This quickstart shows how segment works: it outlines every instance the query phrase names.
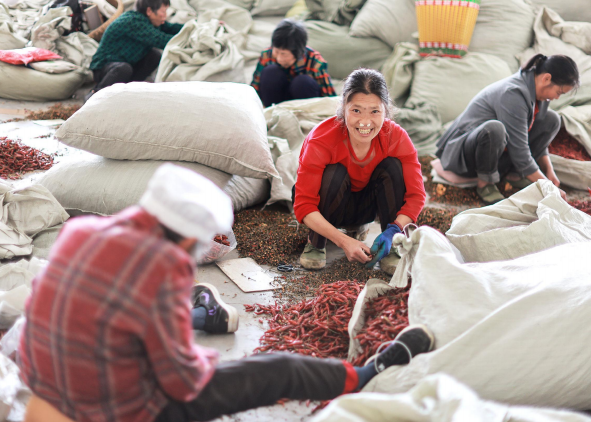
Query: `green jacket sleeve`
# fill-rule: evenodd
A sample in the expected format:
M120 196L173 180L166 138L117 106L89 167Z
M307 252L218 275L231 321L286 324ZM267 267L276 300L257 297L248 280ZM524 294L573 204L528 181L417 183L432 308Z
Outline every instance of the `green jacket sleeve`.
M182 24L165 22L165 23L161 25L158 29L167 34L175 35L181 30L183 26Z

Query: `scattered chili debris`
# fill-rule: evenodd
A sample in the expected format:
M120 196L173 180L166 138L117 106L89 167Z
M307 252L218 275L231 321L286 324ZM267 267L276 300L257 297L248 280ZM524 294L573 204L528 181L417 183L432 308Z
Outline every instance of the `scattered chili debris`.
M0 178L15 180L21 178L23 173L38 170L48 170L53 164L53 157L36 149L23 145L19 142L11 140L6 137L0 137Z
M443 208L426 205L418 216L417 223L418 226L426 225L434 228L445 234L449 229L451 225L453 217L461 211L453 207Z
M579 210L589 215L591 215L591 200L587 199L589 200L576 200L569 202L570 205Z
M314 296L323 285L330 284L343 280L351 280L365 284L369 279L374 278L385 280L390 280L392 276L382 271L375 269L369 269L359 262L349 262L346 257L334 261L321 270L300 272L298 271L279 276L274 279L274 283L282 288L273 291L273 295L278 302L294 303Z
M218 243L226 246L230 246L230 243L227 236L225 235L216 235L213 240Z
M271 210L245 210L235 215L233 230L237 241L237 249L241 256L253 258L257 263L267 265L276 266L282 263L290 263L295 261L301 253L307 241L308 229L303 225L297 226L292 216L286 212Z
M4 122L14 122L26 120L52 120L61 119L66 120L70 117L77 111L81 108L81 104L64 105L61 103L56 103L45 110L35 111L31 111L27 110L27 113L24 118L19 118L11 119Z
M35 111L31 111L27 113L26 118L28 120L50 120L61 119L66 120L70 117L77 111L81 108L81 104L63 105L62 103L58 103L51 106L45 110Z
M286 351L323 358L330 357L346 358L349 346L348 324L357 298L362 289L362 285L355 281L340 281L321 286L316 297L291 305L280 305L276 303L272 305L244 305L247 312L253 312L258 315L268 315L269 328L260 340L261 345L255 349L255 353L270 351Z
M581 161L591 161L591 157L582 144L569 134L563 126L549 146L549 152L552 154L558 155L565 158Z
M380 345L384 343L392 340L405 328L409 325L408 318L408 300L410 285L406 288L392 290L386 294L367 302L365 309L366 320L363 328L355 338L358 339L364 351L351 362L353 366L363 366L368 358L376 354Z
M424 182L425 190L429 196L429 201L431 202L444 203L449 205L458 206L480 207L484 205L484 204L478 196L475 188L459 188L454 186L435 183L432 181L431 170L431 162L434 158L430 156L421 156L419 158L423 175L427 180Z

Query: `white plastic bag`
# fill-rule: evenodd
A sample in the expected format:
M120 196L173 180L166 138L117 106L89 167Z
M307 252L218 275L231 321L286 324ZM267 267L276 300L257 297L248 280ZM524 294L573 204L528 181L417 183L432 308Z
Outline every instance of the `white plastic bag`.
M210 248L208 252L203 256L198 264L208 264L217 261L237 247L237 242L234 234L231 229L228 233L221 233L227 236L230 246L223 245L213 240L210 241Z

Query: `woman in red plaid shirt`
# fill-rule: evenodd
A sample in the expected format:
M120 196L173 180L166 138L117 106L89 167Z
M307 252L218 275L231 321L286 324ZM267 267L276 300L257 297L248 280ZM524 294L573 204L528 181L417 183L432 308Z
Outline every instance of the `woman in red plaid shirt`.
M299 22L289 19L285 19L279 23L272 35L272 47L262 52L253 76L252 85L258 93L265 107L288 100L330 96L336 96L330 76L327 72L327 63L318 52L306 46L308 37L305 27Z
M400 333L397 340L365 367L356 367L337 359L321 359L285 353L261 354L231 362L218 363L218 351L195 345L193 328L219 333L236 331L238 324L236 310L224 303L213 286L194 283L194 259L204 254L214 234L230 230L233 218L230 199L210 181L189 170L165 163L154 175L139 205L109 217L80 217L66 223L51 252L48 265L34 280L32 294L26 306L26 321L19 345L19 365L22 377L34 394L28 406L25 422L168 422L202 421L260 406L272 405L282 398L301 400L328 400L363 387L371 378L391 365L406 364L416 354L430 351L434 339L423 326L408 327Z

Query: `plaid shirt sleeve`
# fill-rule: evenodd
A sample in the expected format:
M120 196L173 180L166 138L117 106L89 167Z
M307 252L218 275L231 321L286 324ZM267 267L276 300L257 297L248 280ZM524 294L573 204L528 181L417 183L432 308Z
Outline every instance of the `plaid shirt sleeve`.
M260 81L260 77L263 70L265 66L274 61L272 57L272 49L269 49L262 52L253 75L253 79L251 85L258 93L259 91Z
M327 71L327 64L320 54L308 47L306 51L308 58L306 62L306 73L313 77L317 82L321 88L321 96L336 96L336 92L332 84L331 78Z
M191 284L187 285L187 279L192 280L192 273L189 267L174 273L163 283L158 296L158 300L152 311L153 319L147 328L145 343L147 352L159 384L166 394L175 400L185 402L194 399L207 383L213 374L218 355L215 350L201 347L194 344L191 317L190 304L188 300Z

